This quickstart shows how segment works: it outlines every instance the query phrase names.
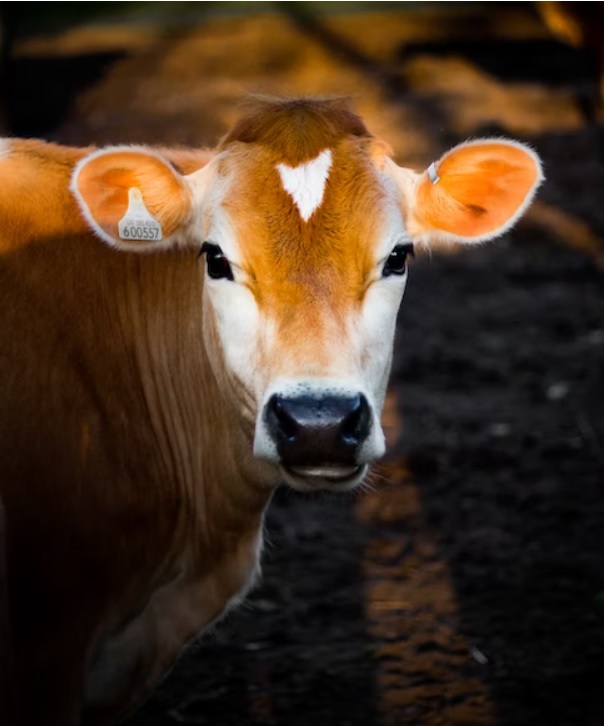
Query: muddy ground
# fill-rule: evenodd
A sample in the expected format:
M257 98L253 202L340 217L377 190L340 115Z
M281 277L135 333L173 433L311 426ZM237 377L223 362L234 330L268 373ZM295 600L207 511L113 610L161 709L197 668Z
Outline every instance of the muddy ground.
M551 38L529 3L390 4L373 13L363 4L279 3L241 10L239 4L158 4L149 18L124 10L94 24L50 23L34 37L16 37L7 88L9 130L79 144L131 141L212 145L236 116L238 101L248 92L351 94L371 129L390 141L400 161L422 167L461 138L495 133L529 140L544 157L548 179L531 214L511 235L489 246L416 258L401 313L386 421L391 441L389 458L372 479L372 490L346 497L301 495L278 490L268 516L263 582L243 606L187 651L174 673L128 725L209 724L227 726L604 726L604 307L602 263L604 256L604 174L601 129L585 118L593 79L585 57Z

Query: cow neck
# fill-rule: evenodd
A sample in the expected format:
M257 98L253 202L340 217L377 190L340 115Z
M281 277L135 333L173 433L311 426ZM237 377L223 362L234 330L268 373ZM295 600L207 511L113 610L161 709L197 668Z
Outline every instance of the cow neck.
M205 350L202 329L202 268L193 253L167 253L142 257L127 256L138 285L124 287L124 310L133 332L133 358L162 467L174 482L189 505L184 512L187 517L193 512L205 537L217 529L234 531L252 526L259 520L270 496L270 487L263 482L262 467L251 460L252 444L250 435L241 428L235 410L217 383Z

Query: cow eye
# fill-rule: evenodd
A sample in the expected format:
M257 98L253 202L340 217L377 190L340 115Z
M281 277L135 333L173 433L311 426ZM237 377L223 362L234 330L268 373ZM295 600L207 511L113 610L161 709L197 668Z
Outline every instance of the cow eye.
M223 279L234 280L232 269L230 264L218 245L208 242L204 242L199 253L201 255L205 254L208 274L212 279Z
M393 275L404 275L407 268L407 256L414 256L414 248L412 243L404 243L395 246L385 263L382 272L382 277L387 277Z

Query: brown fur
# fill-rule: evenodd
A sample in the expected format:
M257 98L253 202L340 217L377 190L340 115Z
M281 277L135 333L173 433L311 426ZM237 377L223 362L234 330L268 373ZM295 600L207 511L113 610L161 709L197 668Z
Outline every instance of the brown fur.
M154 588L173 579L183 568L204 585L203 617L210 623L247 578L256 538L270 490L250 483L259 479L253 462L239 456L241 431L234 414L209 372L201 335L201 293L203 268L193 251L146 256L114 252L92 237L68 188L72 165L86 152L35 142L14 142L9 156L0 162L0 179L4 179L1 203L0 315L0 487L6 510L9 594L16 659L15 677L20 726L39 724L63 726L79 723L84 672L95 661L95 645L105 630L120 628L119 619L142 610ZM146 694L125 676L123 710ZM191 166L190 153L170 154L176 162Z
M273 150L277 161L284 161L294 166L317 156L322 150L333 147L344 137L370 138L370 135L361 119L351 110L348 100L342 98L320 99L299 99L285 100L277 98L258 96L249 100L244 106L245 113L242 117L222 140L219 148L224 148L235 142L263 146Z

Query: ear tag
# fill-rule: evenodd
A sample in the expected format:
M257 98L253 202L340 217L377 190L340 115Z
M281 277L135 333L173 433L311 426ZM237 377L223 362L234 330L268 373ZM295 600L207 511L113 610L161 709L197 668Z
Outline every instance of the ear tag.
M440 180L437 172L435 162L432 162L428 168L427 171L428 176L433 185L437 185Z
M163 239L162 229L161 225L151 214L146 207L140 190L135 187L131 187L128 192L129 198L129 202L127 210L123 218L119 221L118 226L119 235L121 239L129 241L158 241Z

